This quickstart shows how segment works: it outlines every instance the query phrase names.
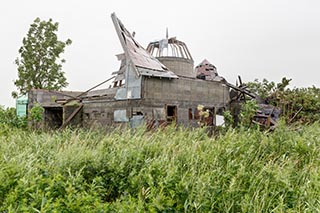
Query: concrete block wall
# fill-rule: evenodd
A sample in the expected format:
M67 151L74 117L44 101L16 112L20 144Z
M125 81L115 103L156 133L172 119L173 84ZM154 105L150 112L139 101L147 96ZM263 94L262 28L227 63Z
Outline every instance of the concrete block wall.
M189 115L190 111L194 112L199 104L210 108L214 108L216 111L220 108L225 107L229 100L229 88L219 82L211 81L206 81L198 79L191 79L187 78L173 79L145 78L143 88L144 88L143 97L143 105L152 108L161 109L165 110L165 105L172 105L177 106L177 123L186 126L198 126L198 120L194 119L194 114L191 115L191 120Z
M144 99L149 100L158 100L165 103L175 103L191 105L188 103L195 103L205 105L209 105L216 106L220 105L222 106L229 102L229 88L219 82L212 81L208 81L197 79L189 79L187 78L173 79L146 78L145 77L144 84Z
M83 92L64 91L54 91L42 89L32 89L34 90L30 90L28 94L28 102L29 110L35 103L39 103L43 106L61 106L61 105L56 103L56 100L59 99L68 99L72 97L76 97L78 95L82 93Z
M146 122L150 121L154 121L160 124L167 121L167 110L166 106L176 106L177 123L186 126L197 126L197 121L189 116L191 110L195 110L199 104L209 107L217 109L226 105L229 101L229 89L220 82L208 81L192 78L183 78L175 79L143 77L141 86L142 90L142 99L132 100L116 100L111 97L102 96L96 98L94 97L82 100L83 108L72 124L81 123L83 127L87 127L98 126L108 128L111 126L126 125L126 122L118 122L124 119L113 116L127 116L127 121L134 117L143 116ZM29 94L29 100L33 103L38 102L42 105L51 107L53 106L62 107L62 105L57 104L54 99L69 98L63 94L47 91L37 90ZM64 108L64 116L65 118L72 113L76 106L68 106ZM121 114L116 112L120 110Z
M83 126L87 127L92 126L98 126L103 127L114 126L122 122L114 122L118 119L114 119L115 111L120 110L125 110L128 119L130 119L133 115L143 113L143 107L141 107L141 100L123 100L121 101L117 100L103 99L98 100L92 100L83 102L84 105L83 110Z
M196 74L194 70L194 64L192 60L184 58L174 57L158 57L157 59L166 66L169 70L173 71L176 75L184 76L194 78L196 77Z

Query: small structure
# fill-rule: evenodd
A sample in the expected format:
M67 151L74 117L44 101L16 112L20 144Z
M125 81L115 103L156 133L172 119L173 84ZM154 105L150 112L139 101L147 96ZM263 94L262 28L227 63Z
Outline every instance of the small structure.
M144 123L151 128L175 122L179 125L190 126L198 126L199 114L197 110L197 105L203 105L209 112L208 126L215 126L215 115L222 112L227 106L230 100L229 93L229 87L223 78L217 78L217 72L214 78L197 78L193 65L193 59L185 43L174 38L167 38L163 40L150 43L146 50L141 46L113 12L111 17L124 52L116 56L120 62L120 67L118 71L113 73L111 78L102 83L113 80L111 88L98 90L91 89L84 92L64 92L37 90L31 90L29 94L29 109L37 102L45 107L45 114L44 125L54 127L63 127L70 124L87 127L96 125L106 127L113 125L129 124L134 127Z
M196 66L195 71L196 69L196 77L200 79L206 80L210 80L223 81L224 79L220 76L218 75L217 68L206 59L204 59L200 64Z

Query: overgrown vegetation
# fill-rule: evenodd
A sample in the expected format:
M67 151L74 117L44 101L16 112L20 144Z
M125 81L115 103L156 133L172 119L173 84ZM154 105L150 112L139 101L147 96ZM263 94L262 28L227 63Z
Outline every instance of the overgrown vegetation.
M110 133L99 131L72 130L67 129L61 132L41 133L14 130L10 134L0 135L0 212L151 212L297 212L318 212L320 208L320 141L319 122L311 125L292 130L280 124L274 132L269 134L254 129L229 129L225 135L214 138L207 137L202 128L192 131L170 127L154 133L146 133L144 129L133 130L117 130Z
M44 109L40 104L36 103L31 109L29 113L29 117L30 123L33 128L40 128L42 120L43 120L43 117Z
M292 89L288 88L289 83L292 79L283 78L280 83L271 82L265 79L263 79L261 83L257 78L254 82L250 82L246 84L250 90L255 92L261 97L267 100L267 102L273 105L281 108L282 112L282 116L286 121L288 123L296 122L301 124L312 123L320 120L320 88L316 88L315 86L306 88L294 88Z
M184 212L320 212L320 132L319 89L314 87L305 89L286 89L289 80L283 79L281 84L266 81L253 83L248 87L255 88L271 103L282 108L284 117L272 133L253 128L251 120L257 109L256 101L247 101L242 107L239 126L233 129L233 117L229 111L224 112L225 124L219 136L209 137L205 128L190 130L171 126L149 133L143 128L132 130L118 129L108 133L102 130L66 129L62 131L53 131L41 132L26 128L27 119L16 117L14 108L0 109L0 212ZM36 129L42 119L43 108L37 104L29 113L30 121ZM204 126L209 111L200 106L200 126ZM293 121L303 125L285 126Z
M256 100L250 100L248 101L242 105L240 115L239 114L240 121L240 125L247 128L251 128L249 127L251 126L253 117L255 116L258 109L258 104L257 106Z
M0 132L4 132L11 128L20 128L22 129L27 127L27 118L25 117L18 117L16 114L16 109L12 107L8 108L5 109L4 107L0 105Z

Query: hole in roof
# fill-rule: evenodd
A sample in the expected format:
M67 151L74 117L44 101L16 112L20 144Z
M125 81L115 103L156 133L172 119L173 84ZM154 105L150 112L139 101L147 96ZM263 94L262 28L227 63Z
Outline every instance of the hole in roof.
M123 32L121 33L124 40L125 44L127 44L126 39L126 38Z
M166 67L162 66L161 65L162 69L167 70L168 70Z

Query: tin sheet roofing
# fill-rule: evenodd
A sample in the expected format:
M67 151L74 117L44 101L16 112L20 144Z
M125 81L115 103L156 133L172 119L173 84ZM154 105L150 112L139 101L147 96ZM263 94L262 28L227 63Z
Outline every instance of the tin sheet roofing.
M143 75L160 77L175 78L179 77L171 71L163 64L158 60L147 52L134 38L130 32L125 28L121 21L115 16L114 12L111 16L115 26L119 39L121 43L126 56L129 61L135 66L137 71L139 75Z

